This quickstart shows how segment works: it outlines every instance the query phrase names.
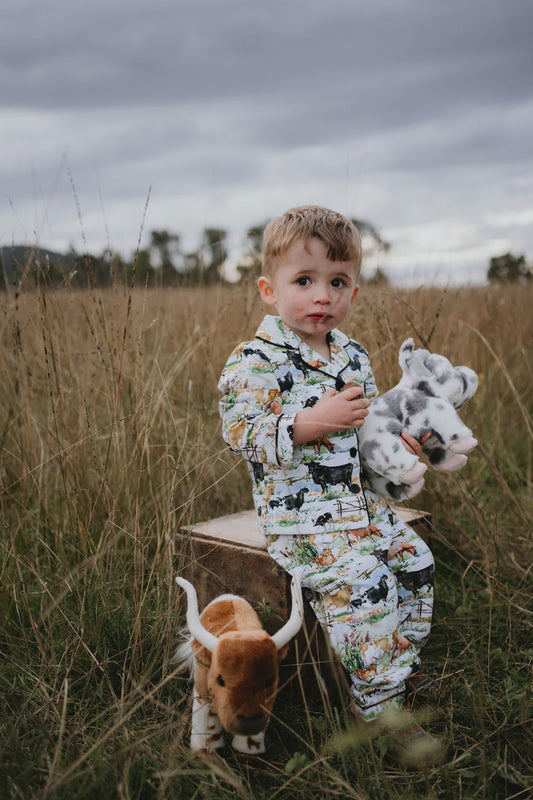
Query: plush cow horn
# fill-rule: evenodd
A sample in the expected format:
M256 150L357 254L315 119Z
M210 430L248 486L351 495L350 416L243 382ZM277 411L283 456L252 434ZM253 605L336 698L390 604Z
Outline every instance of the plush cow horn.
M205 629L201 622L198 609L197 594L193 585L185 579L180 577L176 577L176 581L185 591L187 595L188 603L186 615L187 625L192 636L205 648L210 652L213 653L217 644L217 637Z
M291 584L292 606L291 613L288 621L272 638L278 650L288 643L296 634L300 630L303 620L303 601L301 587L301 580L302 568L297 568L293 573Z

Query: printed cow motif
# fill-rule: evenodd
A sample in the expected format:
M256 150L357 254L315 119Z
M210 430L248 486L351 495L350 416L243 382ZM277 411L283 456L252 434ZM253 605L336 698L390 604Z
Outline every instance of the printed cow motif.
M324 526L326 525L333 520L331 513L327 512L327 513L319 516L314 522L315 526Z
M372 402L365 423L359 431L360 452L364 473L371 488L383 496L397 502L413 497L423 488L426 468L414 454L408 452L399 438L403 430L419 440L429 431L431 435L422 447L432 466L438 470L451 472L461 468L467 461L467 454L478 444L471 431L461 420L456 410L475 393L478 383L477 375L467 366L455 367L443 356L421 349L415 350L413 339L407 339L400 348L399 362L403 372L402 378L396 386Z
M324 604L326 611L333 607L334 608L350 607L350 595L349 588L338 589L334 594L324 594Z
M416 596L424 586L433 586L434 578L434 565L430 565L416 571L406 572L401 570L396 573L396 577L405 589L411 592Z
M351 492L355 494L359 492L360 488L358 484L352 483L353 465L352 463L337 465L330 465L311 461L308 465L309 471L313 481L325 491L332 485L339 484L343 485Z
M383 574L380 578L377 585L366 590L362 596L352 599L351 601L351 605L354 609L359 608L364 604L367 603L375 605L388 598L389 587L387 575Z
M270 499L269 504L270 508L283 507L288 510L296 509L299 510L303 504L305 496L309 490L307 487L302 487L293 495L287 495Z

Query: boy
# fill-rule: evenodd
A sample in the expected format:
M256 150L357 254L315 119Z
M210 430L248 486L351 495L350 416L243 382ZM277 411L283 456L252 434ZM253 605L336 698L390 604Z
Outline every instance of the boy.
M364 423L371 400L378 395L366 349L337 330L357 297L361 254L359 235L350 220L321 206L293 208L266 226L263 242L263 273L257 283L263 302L277 310L279 316L266 315L253 340L240 344L229 358L220 380L223 435L230 448L247 459L253 482L254 502L270 556L287 571L303 565L302 588L349 674L353 711L366 720L378 718L387 708L401 708L405 701L406 683L418 666L419 651L429 633L433 595L433 559L427 545L393 513L384 500L362 484L357 431ZM414 723L407 739L431 739ZM421 455L420 443L404 435L405 445Z

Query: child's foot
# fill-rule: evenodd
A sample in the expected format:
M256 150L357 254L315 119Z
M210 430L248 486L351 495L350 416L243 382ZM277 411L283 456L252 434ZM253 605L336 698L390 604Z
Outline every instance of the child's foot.
M415 721L411 721L408 725L395 730L389 734L387 749L389 756L400 765L419 769L441 763L444 754L443 745L439 740L429 734Z
M406 686L406 705L410 707L419 700L425 703L434 703L438 698L441 687L439 683L423 672L415 672L407 679Z

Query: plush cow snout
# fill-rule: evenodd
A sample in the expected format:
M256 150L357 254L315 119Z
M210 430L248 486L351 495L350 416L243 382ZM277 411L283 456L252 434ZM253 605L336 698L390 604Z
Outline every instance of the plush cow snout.
M262 731L265 726L266 720L265 715L261 714L253 717L249 717L242 715L237 715L232 725L232 732L237 734L249 736L250 735L254 735Z

